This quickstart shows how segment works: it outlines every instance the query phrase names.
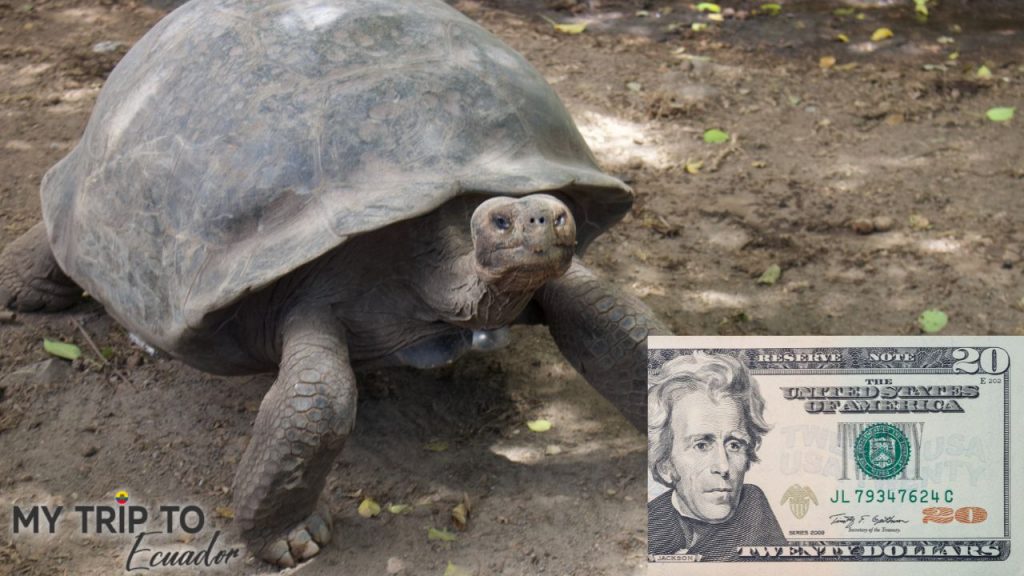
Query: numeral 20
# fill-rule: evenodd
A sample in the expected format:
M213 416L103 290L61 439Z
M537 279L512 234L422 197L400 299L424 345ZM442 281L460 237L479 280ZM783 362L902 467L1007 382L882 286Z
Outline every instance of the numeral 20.
M1009 354L1002 348L990 348L980 351L974 348L956 348L952 354L955 361L953 367L954 373L961 373L974 374L978 372L979 366L984 373L991 374L1001 374L1009 368Z
M947 524L955 520L960 523L971 524L984 522L987 518L987 513L986 509L979 507L962 507L956 510L948 507L929 507L922 510L924 516L923 523L934 522L932 523Z

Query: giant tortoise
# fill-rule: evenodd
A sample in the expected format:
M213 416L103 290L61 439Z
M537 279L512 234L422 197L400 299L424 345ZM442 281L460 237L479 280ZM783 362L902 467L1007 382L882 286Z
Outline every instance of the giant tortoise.
M640 430L645 430L646 336L665 329L642 302L623 294L591 273L579 259L587 245L630 210L632 190L600 170L565 108L545 81L519 54L440 0L195 0L169 14L134 46L108 77L81 141L41 181L43 221L6 247L0 259L0 305L24 311L55 311L75 304L85 290L134 335L190 365L219 375L278 371L262 403L233 487L236 520L261 559L288 567L317 553L330 537L330 519L317 504L328 472L354 425L356 405L355 367L391 365L438 367L474 348L487 348L506 339L509 324L544 323L567 360Z

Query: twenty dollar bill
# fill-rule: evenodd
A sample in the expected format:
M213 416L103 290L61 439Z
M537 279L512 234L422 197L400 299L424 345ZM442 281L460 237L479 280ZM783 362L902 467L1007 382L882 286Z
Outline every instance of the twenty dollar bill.
M651 576L687 574L762 574L772 563L787 574L821 573L823 561L829 575L924 574L1024 574L1024 553L1011 554L1011 543L1024 537L1024 337L761 337L652 337L649 341L648 572Z

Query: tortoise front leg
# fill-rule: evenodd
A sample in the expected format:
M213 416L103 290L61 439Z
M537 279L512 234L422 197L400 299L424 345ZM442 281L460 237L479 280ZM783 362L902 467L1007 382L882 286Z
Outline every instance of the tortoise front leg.
M0 255L0 309L9 308L22 312L55 312L72 306L82 299L83 291L61 269L53 256L44 223L40 222L9 244Z
M569 269L562 277L547 283L535 297L543 311L543 318L561 352L575 369L596 389L625 415L640 432L646 431L647 350L646 343L647 335L669 335L668 329L642 301L621 292L605 281L597 277L575 257Z
M355 422L356 406L355 376L350 366L343 328L327 309L293 311L285 321L281 362L277 380L262 401L250 442L237 471L234 483L234 502L236 517L252 549L265 561L284 567L292 566L315 555L330 538L330 516L325 507L317 505L328 474Z

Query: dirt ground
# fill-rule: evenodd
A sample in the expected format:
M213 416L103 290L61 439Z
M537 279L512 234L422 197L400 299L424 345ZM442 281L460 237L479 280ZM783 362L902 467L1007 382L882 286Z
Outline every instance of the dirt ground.
M920 312L936 307L950 316L943 334L1024 334L1022 188L1024 184L1024 118L996 124L984 116L992 106L1024 106L1024 3L941 0L926 23L914 19L912 2L783 1L778 16L753 12L760 2L724 1L721 23L678 1L462 0L454 5L525 54L563 98L603 166L634 186L638 198L631 215L594 245L586 258L604 275L641 297L680 334L915 334ZM316 560L293 571L304 574L373 574L442 575L450 562L472 574L626 576L645 573L645 441L562 360L543 328L518 328L511 348L435 371L389 370L362 374L358 426L329 480L326 496L335 520L335 539ZM144 356L96 303L83 303L67 313L0 319L0 574L114 574L123 570L132 537L80 535L71 521L53 537L12 535L12 504L112 504L114 491L125 488L140 505L197 504L208 512L208 528L183 545L205 546L216 527L226 530L217 548L241 545L231 531L229 485L263 393L273 377L223 378L202 374L171 360ZM104 78L132 44L163 15L168 4L105 0L0 0L0 247L39 221L39 180L79 139ZM94 361L70 364L46 356L43 337L78 343ZM363 519L356 509L363 498L414 506L408 512ZM453 527L449 512L466 497L472 506L465 532ZM582 35L559 33L541 15L561 23L589 22ZM270 569L251 561L234 561L226 573L263 573ZM454 543L428 540L428 528L447 528L458 536ZM701 135L713 127L732 135L728 143L706 144ZM530 432L524 421L543 417L555 424L548 433ZM111 365L100 367L88 341L114 353ZM783 271L774 285L756 282L773 263ZM872 43L871 34L883 26L894 37Z

